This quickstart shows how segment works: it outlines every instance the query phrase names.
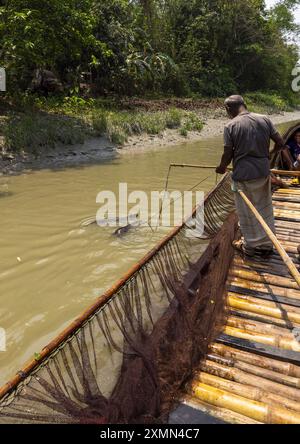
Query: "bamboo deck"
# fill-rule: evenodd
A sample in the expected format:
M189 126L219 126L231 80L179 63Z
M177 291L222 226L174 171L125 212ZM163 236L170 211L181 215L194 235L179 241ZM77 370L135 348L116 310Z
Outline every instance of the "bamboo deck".
M266 260L258 257L243 259L237 252L232 262L227 282L227 301L228 317L222 333L211 346L209 353L197 372L184 400L186 404L229 423L293 423L300 424L300 289L290 274L277 253ZM300 265L296 258L297 247L300 243L300 188L278 189L273 196L277 233L278 238L299 269Z

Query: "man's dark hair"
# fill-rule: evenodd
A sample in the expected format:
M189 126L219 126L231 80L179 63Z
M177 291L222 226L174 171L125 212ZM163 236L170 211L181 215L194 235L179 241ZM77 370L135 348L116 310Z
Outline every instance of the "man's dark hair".
M225 100L225 107L229 109L229 111L236 111L242 106L243 106L247 109L246 103L245 102L242 96L238 95L232 95Z

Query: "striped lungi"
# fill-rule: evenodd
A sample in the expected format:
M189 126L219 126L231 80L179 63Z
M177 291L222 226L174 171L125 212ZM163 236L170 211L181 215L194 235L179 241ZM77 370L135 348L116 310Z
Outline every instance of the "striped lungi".
M269 238L259 222L253 214L237 191L238 190L242 190L254 206L274 233L275 233L275 225L272 201L271 178L269 177L240 182L233 182L233 189L235 191L235 198L236 208L240 223L240 228L242 235L244 238L244 245L246 250L250 251L257 248L262 249L271 249L273 246Z

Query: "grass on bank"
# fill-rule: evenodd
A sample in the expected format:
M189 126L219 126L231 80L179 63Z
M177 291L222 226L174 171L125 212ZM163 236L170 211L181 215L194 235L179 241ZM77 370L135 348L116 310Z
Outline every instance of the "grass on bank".
M146 134L153 135L159 135L166 129L178 129L181 131L184 127L189 131L201 131L203 127L203 123L197 115L193 112L186 112L172 107L170 110L150 113L144 112L130 112L120 111L114 112L103 110L98 110L93 113L91 119L93 130L100 135L107 135L110 141L116 144L120 145L125 144L129 136Z
M73 144L82 143L90 136L107 136L112 143L119 145L125 144L129 137L142 134L161 135L165 129L175 129L183 136L188 136L189 132L194 131L200 132L203 127L203 123L201 119L201 108L196 112L167 106L163 111L123 110L119 108L119 103L113 99L86 99L77 96L63 97L51 97L47 98L24 94L10 99L11 105L4 118L0 118L0 133L3 137L6 150L17 153L22 151L31 152L37 155L43 150L56 147L60 144ZM255 92L249 93L244 96L251 111L267 114L292 110L299 106L299 98L295 95L289 99L285 99L274 93ZM217 98L218 106L222 106L222 100ZM203 99L199 98L200 104Z
M59 143L64 144L68 144L83 143L87 133L85 128L80 120L45 115L29 112L22 114L13 114L8 117L5 124L3 124L1 130L4 137L6 150L13 152L17 152L26 151L36 155L43 149L51 148L55 148Z
M283 112L287 112L295 110L300 104L300 98L296 94L292 94L289 98L284 98L273 92L266 93L264 92L254 92L245 94L244 98L247 104L250 111L258 113L267 114L273 114Z
M22 111L9 113L6 119L0 125L0 132L4 137L6 150L13 152L27 151L36 154L47 148L53 148L60 144L70 144L83 143L87 137L96 136L107 136L110 141L117 145L124 145L130 136L146 134L153 135L159 135L166 129L177 129L186 136L189 131L201 131L203 124L200 118L193 112L188 112L174 108L158 112L129 111L115 110L108 109L90 100L73 98L71 102L68 98L62 104L52 103L43 99L36 99L34 106L26 104L21 107Z

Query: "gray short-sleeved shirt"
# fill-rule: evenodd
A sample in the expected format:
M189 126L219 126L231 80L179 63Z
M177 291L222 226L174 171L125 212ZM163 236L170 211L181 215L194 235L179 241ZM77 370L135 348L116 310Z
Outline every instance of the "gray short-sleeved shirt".
M224 145L233 149L233 180L238 181L244 181L267 177L270 173L270 166L269 155L270 139L274 137L278 132L271 121L267 116L251 113L247 111L239 115L227 124L224 130Z

